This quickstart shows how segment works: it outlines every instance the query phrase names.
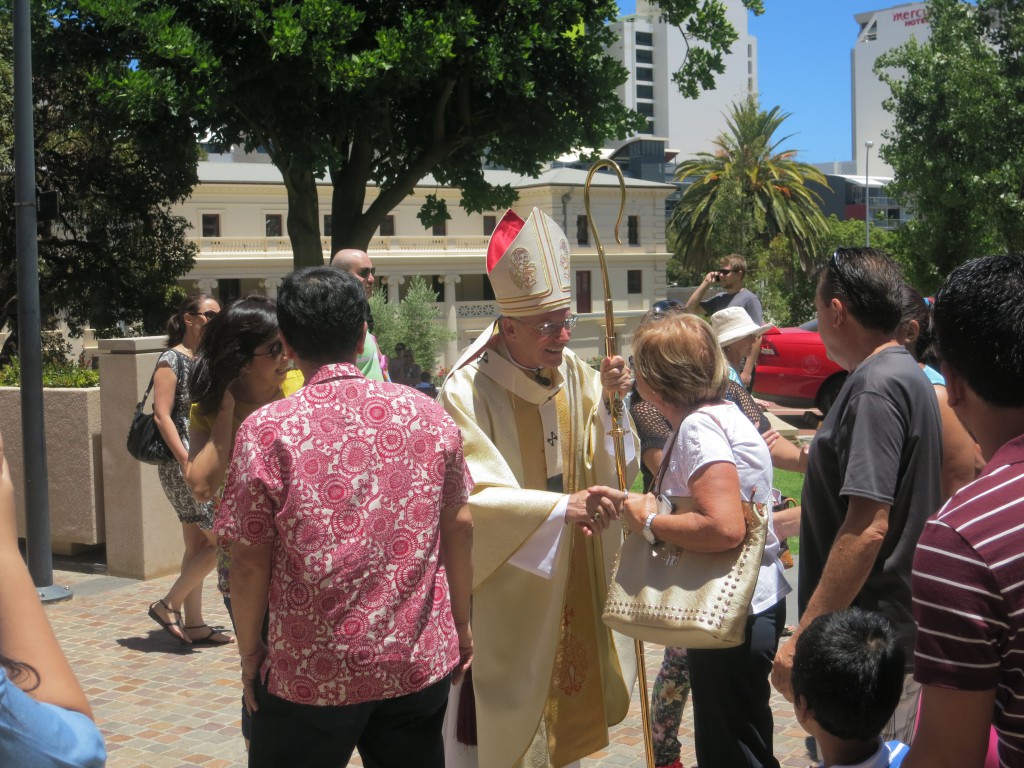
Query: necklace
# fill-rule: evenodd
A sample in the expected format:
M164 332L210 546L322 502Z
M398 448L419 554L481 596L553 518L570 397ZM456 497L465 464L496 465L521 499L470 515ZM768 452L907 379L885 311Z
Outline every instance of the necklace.
M530 373L536 382L546 387L550 386L552 382L550 378L542 375L543 366L534 367L530 367L523 365L516 360L506 345L505 350L507 352L509 361L514 365L525 372Z

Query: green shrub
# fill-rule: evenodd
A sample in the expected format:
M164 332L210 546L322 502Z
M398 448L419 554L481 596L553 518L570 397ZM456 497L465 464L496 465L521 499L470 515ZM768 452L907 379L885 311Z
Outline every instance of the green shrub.
M54 388L84 388L99 386L99 373L89 368L82 367L65 362L59 363L49 361L43 363L42 374L43 386ZM0 386L20 386L21 380L20 361L15 357L9 364L0 369Z

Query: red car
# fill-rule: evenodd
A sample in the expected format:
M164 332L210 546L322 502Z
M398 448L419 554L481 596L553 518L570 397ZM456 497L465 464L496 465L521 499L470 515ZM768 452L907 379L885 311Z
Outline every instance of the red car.
M816 319L799 327L768 329L762 336L754 383L755 395L788 407L817 407L824 415L833 404L847 376L847 372L829 358L817 329Z

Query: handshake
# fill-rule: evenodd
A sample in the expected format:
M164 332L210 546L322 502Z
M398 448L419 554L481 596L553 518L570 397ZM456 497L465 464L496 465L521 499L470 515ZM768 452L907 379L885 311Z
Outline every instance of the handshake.
M565 523L579 525L588 536L606 530L614 520L621 520L631 531L636 532L642 529L648 515L656 510L656 500L653 494L644 494L632 493L605 486L592 486L588 488L570 495L565 514Z

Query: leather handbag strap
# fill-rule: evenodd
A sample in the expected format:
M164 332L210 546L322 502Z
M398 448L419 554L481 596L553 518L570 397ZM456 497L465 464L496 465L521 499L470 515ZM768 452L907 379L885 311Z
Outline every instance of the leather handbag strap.
M661 492L661 485L666 471L669 465L671 454L676 445L678 434L681 428L682 420L672 434L668 450L663 451L663 458L656 477L652 486L652 492L657 497ZM704 410L703 413L714 421L725 434L725 428L714 414ZM694 413L703 410L699 407Z
M151 390L153 386L155 377L155 371L159 368L160 360L159 358L155 365L145 392L143 397L136 406L136 412L141 412L144 408ZM183 353L176 350L172 349L173 352L181 357L184 357Z

